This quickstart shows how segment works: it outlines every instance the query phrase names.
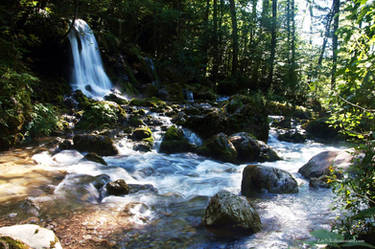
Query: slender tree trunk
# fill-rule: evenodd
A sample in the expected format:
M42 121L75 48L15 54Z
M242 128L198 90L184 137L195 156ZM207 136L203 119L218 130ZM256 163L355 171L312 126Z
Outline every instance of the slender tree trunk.
M212 77L214 82L216 83L217 80L218 68L220 61L219 63L218 38L218 9L217 0L213 0L213 28L214 30L213 35L214 33L213 40L213 60Z
M332 20L334 15L334 11L335 1L337 0L334 0L330 11L327 16L327 22L325 28L325 34L323 42L322 48L318 62L319 67L322 63L323 58L326 47L327 41L330 33Z
M229 0L230 5L230 9L232 25L232 44L233 48L232 55L232 76L236 76L237 72L238 64L238 53L239 49L238 40L238 31L237 24L236 13L235 0Z
M276 31L277 11L277 0L272 0L272 17L271 36L271 47L270 62L269 60L270 66L270 70L268 78L268 82L266 82L265 90L267 91L272 85L273 83L273 78L274 64L276 45Z
M287 30L287 38L288 50L288 54L287 59L289 68L291 65L290 55L291 47L291 27L290 29L291 23L291 10L290 4L291 6L291 0L287 0L287 3L286 8L287 8L286 12Z
M340 0L334 0L334 9L333 13L334 19L332 34L332 48L333 52L332 57L332 66L331 85L331 89L333 89L335 88L336 80L336 76L337 62L337 58L338 40L337 31L339 24L339 17L340 11L339 13L340 5Z
M203 37L202 48L204 56L203 63L203 77L206 78L207 71L209 58L208 49L209 51L208 37L210 32L209 29L209 20L210 4L210 0L207 0L206 3L206 8L204 18L204 28L203 26L204 34L202 35Z
M310 32L309 41L310 49L312 49L312 44L313 26L313 0L311 0L309 1L309 5L310 23ZM310 60L310 63L309 72L307 72L308 78L308 82L311 87L313 75L313 60Z

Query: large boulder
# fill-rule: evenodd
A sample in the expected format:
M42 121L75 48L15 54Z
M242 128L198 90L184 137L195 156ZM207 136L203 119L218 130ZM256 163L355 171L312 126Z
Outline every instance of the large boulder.
M113 142L112 139L106 136L85 134L83 135L78 135L74 136L73 140L74 146L75 149L81 152L92 152L96 153L101 156L110 156L118 154L118 151Z
M245 231L251 233L255 233L261 230L262 226L259 216L255 209L245 197L238 196L224 190L222 190L212 197L206 209L205 214L203 218L203 223L208 226L214 226L219 228L228 229L237 229Z
M288 131L282 134L278 135L278 140L283 141L294 143L304 143L306 140L306 136L297 130L288 130Z
M301 167L298 171L304 177L309 179L314 177L318 178L324 175L330 175L330 165L335 171L339 170L337 169L344 170L349 166L354 156L348 152L344 151L325 151L316 155L309 160L306 164Z
M198 147L198 153L205 156L209 157L226 162L230 162L235 163L237 162L237 152L234 146L229 139L228 136L223 133L219 133L206 141L204 143L199 149Z
M22 225L18 225L3 227L0 228L0 244L6 245L8 246L4 248L21 249L25 249L29 248L36 249L63 249L59 241L54 232L48 229L32 224L24 224Z
M250 133L245 132L242 132L231 135L229 138L230 141L234 146L238 153L238 159L240 162L261 161L261 162L268 161L275 161L280 159L276 152L269 146L263 142L255 139Z
M188 140L184 135L183 130L176 127L177 126L172 126L170 127L169 127L164 136L160 146L160 152L165 153L171 154L172 153L178 153L189 152L194 151L195 147L191 144L190 144Z
M284 193L298 193L298 186L297 182L290 173L283 170L271 167L256 165L249 165L244 168L241 186L241 194L247 196L251 196L255 193L260 193L266 190L270 193L275 193L279 194Z

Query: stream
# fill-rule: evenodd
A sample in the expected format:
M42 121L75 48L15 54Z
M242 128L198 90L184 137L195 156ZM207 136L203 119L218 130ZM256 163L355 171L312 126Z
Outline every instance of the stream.
M299 185L299 192L295 194L262 194L252 200L261 218L263 230L251 236L243 236L226 231L217 231L206 228L200 223L210 197L224 189L236 194L240 194L242 171L247 164L237 165L215 161L190 153L167 155L156 152L161 138L161 130L153 130L157 142L153 152L144 153L133 151L125 138L116 144L121 154L104 158L108 166L81 159L84 155L76 151L63 151L53 156L46 152L42 152L33 156L33 160L38 161L38 167L46 166L67 172L66 176L54 189L53 194L28 198L40 203L49 203L43 212L50 217L58 217L69 211L95 209L95 218L86 218L87 222L97 219L92 225L104 228L109 222L108 214L113 215L111 222L121 225L121 229L111 234L119 248L303 248L303 242L310 239L312 230L324 228L329 229L331 223L338 214L331 211L333 196L331 189L310 189L308 182L296 171L313 156L325 150L342 150L346 147L326 145L309 141L303 144L284 142L277 140L276 131L271 129L269 143L284 160L262 163L262 165L276 167L290 172L296 179ZM110 176L111 180L124 179L129 184L151 184L155 188L146 188L138 192L123 196L108 196L97 190L91 182L87 180L89 176L96 176L102 174ZM186 130L186 134L192 142L199 143L199 137ZM121 224L119 216L123 217L124 208L127 212L127 221ZM164 124L168 125L169 119L164 119ZM13 210L13 216L17 216L17 210ZM91 236L101 236L93 232ZM121 214L117 217L114 213Z

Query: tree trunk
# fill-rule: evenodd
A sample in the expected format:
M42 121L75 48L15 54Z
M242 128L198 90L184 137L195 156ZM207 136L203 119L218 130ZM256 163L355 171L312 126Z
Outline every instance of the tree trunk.
M236 14L235 1L233 0L229 0L230 5L230 9L232 25L232 44L233 48L232 55L232 76L236 76L237 72L238 62L238 49L239 51L238 42L238 32Z
M323 42L322 48L318 62L319 67L322 63L323 58L326 47L327 41L330 33L332 20L334 15L335 1L337 0L334 0L330 11L327 16L327 22L325 28L325 34Z
M271 49L270 62L269 60L270 66L270 70L268 78L268 82L267 80L265 87L266 92L272 86L273 82L274 61L275 57L276 43L276 31L277 11L277 0L272 0L272 17L271 36Z
M217 80L218 68L220 62L219 61L218 41L218 9L217 0L214 0L213 3L213 35L214 33L213 40L213 59L212 78L214 83L216 83Z
M332 66L331 85L331 89L333 89L335 88L336 80L336 76L337 62L337 58L338 40L337 31L339 24L339 14L340 4L340 0L334 0L334 9L333 13L334 19L332 34L332 48L333 52L332 57Z

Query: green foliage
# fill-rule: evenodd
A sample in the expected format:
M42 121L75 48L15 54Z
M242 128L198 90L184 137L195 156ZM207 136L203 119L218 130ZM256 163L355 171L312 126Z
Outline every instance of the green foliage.
M22 140L23 136L21 132L24 126L31 118L31 112L32 108L31 103L31 89L30 85L36 83L38 79L27 73L20 73L8 67L0 66L0 143L0 150L9 148L9 147L14 145L21 140Z
M58 128L58 122L59 120L58 115L53 106L49 104L45 104L40 103L33 105L33 109L31 115L32 119L31 120L26 128L27 130L26 135L31 137L48 136L54 131Z
M308 242L308 244L313 245L327 245L331 247L338 248L354 247L358 247L375 248L375 246L372 245L368 243L362 241L358 241L354 239L351 240L345 239L343 235L323 229L319 230L311 231L311 235L315 237L318 240Z

